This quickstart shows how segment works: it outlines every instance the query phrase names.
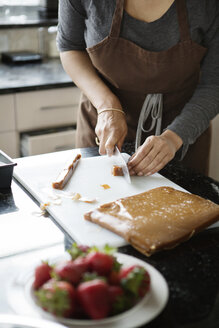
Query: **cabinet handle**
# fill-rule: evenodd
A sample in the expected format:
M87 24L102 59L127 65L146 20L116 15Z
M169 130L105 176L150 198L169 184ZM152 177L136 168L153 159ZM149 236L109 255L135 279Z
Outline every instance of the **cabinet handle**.
M42 111L46 110L50 110L59 109L68 108L72 109L76 106L72 105L62 105L60 106L45 106L40 108L40 110L44 110Z

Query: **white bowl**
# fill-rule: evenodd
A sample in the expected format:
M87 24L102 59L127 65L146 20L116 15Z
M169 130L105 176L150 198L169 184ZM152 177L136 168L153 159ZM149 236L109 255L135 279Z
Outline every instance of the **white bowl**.
M74 328L79 327L114 328L135 328L151 321L163 310L167 302L169 293L167 284L164 278L154 267L149 264L134 257L119 253L114 254L117 258L117 259L124 267L136 264L140 265L146 269L150 276L150 289L146 295L134 306L130 309L120 314L103 319L97 320L84 320L63 318L57 317L43 310L37 303L34 295L34 291L32 287L34 278L34 268L32 267L30 271L24 273L22 280L19 276L19 285L16 280L15 280L10 289L13 290L10 297L10 302L14 310L19 314L23 314L21 309L28 310L33 315L49 320L58 322L68 327ZM58 258L49 260L49 263L55 263L68 258L69 254L65 253ZM18 305L13 299L13 293L19 294L21 305L19 308Z

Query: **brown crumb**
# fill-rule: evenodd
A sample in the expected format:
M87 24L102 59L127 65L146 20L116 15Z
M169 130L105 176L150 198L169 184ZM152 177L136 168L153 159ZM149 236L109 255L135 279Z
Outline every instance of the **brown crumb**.
M115 176L123 176L124 174L121 166L115 165L113 165L112 170L112 175Z
M104 184L100 186L103 187L105 189L109 189L111 187L107 184Z

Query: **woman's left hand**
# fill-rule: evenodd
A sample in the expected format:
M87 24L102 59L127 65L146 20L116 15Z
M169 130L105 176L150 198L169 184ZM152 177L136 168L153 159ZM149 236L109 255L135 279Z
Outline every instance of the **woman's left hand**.
M168 162L174 158L176 152L182 145L182 140L177 134L170 130L167 130L159 136L149 136L141 146L137 150L135 154L133 154L128 163L128 167L131 175L136 175L140 176L147 175L151 175L161 170Z

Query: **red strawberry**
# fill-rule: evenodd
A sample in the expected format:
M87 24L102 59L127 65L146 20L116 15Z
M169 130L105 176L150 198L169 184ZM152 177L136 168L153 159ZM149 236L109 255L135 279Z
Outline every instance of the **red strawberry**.
M113 268L114 260L113 256L104 253L98 252L91 252L87 257L88 259L90 270L93 271L97 272L100 275L108 275L112 269Z
M86 245L78 245L78 247L82 252L87 253L90 247Z
M111 304L115 303L118 298L119 297L123 295L124 295L123 289L119 286L111 285L109 287L109 296L110 302Z
M108 281L110 285L118 285L120 282L120 277L119 272L112 270L108 276Z
M119 279L121 280L122 278L126 278L129 273L137 266L135 265L133 265L128 267L122 268L121 269L119 273Z
M78 258L77 260L73 261L72 260L59 263L55 266L54 271L57 276L62 280L65 280L70 282L73 284L78 284L82 277L82 275L87 269L87 264Z
M132 265L132 266L122 269L121 270L119 275L121 284L123 288L127 291L131 292L136 297L142 297L146 294L149 289L150 283L150 277L146 269L138 265Z
M80 268L83 272L89 271L89 261L87 257L79 257L75 259L74 262L75 266Z
M80 283L77 289L77 297L85 313L92 319L101 319L107 317L110 311L110 306L109 297L108 286L103 280L99 279L95 279L90 281Z
M43 262L38 266L36 267L34 276L34 280L33 287L35 290L39 288L46 282L50 279L51 279L51 274L52 268L47 262Z
M66 317L70 317L74 313L75 309L75 298L76 293L73 285L65 281L58 281L51 279L42 286L39 290L35 292L37 298L40 306L45 310L57 316Z
M132 296L131 298L127 295L125 295L124 291L120 286L116 285L117 286L111 285L109 287L109 297L111 308L111 314L115 315L124 311L131 307L132 303Z

